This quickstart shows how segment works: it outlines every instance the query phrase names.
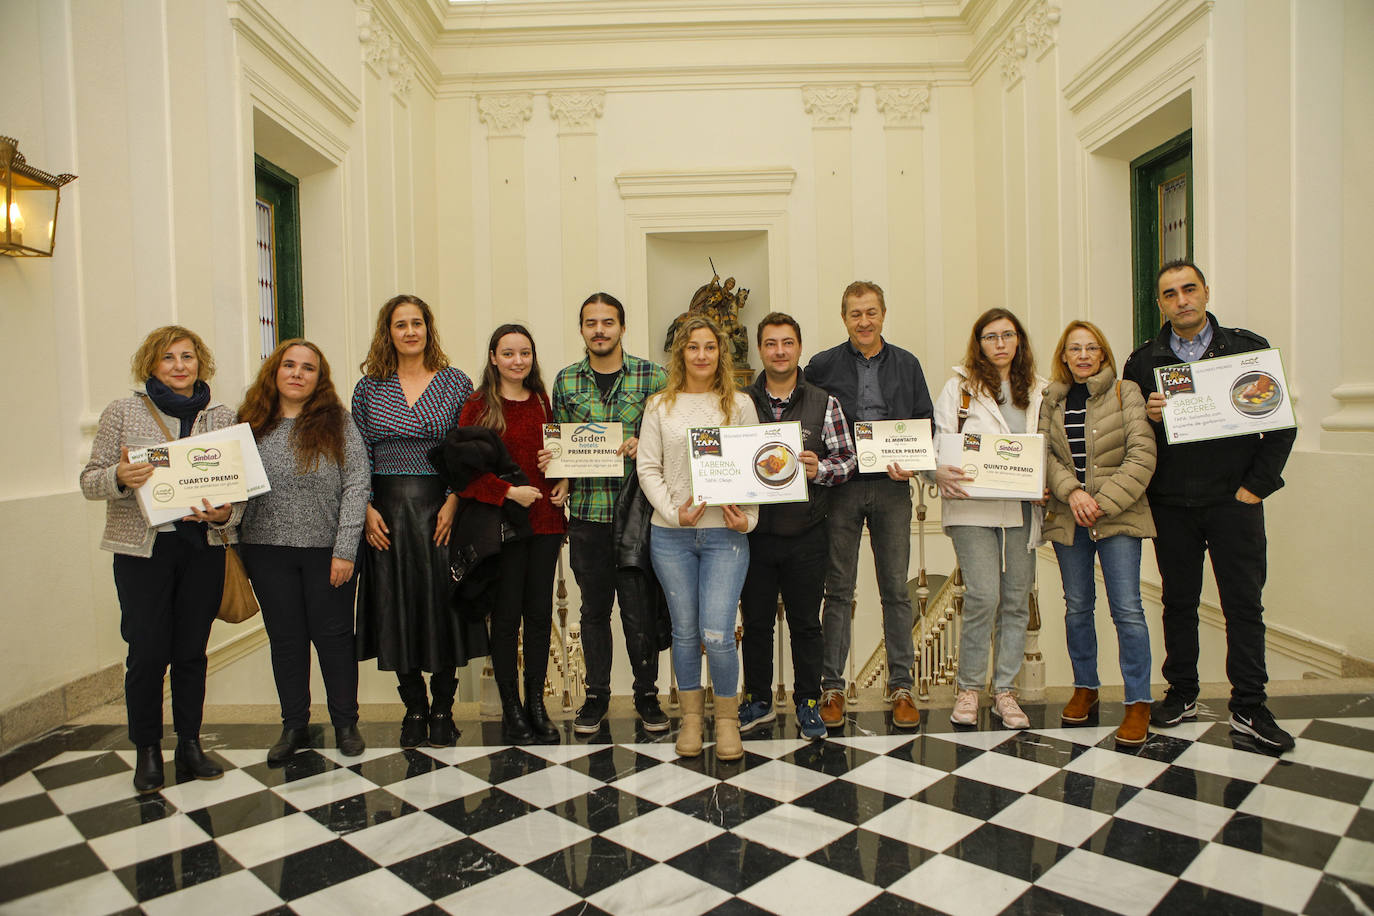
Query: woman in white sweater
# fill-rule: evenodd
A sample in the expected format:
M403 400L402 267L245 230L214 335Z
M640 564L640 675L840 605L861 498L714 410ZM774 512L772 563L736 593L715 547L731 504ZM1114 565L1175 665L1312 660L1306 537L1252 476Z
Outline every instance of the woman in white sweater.
M638 473L641 486L654 509L650 545L654 571L667 595L672 626L672 655L684 715L675 749L681 756L695 756L701 752L704 702L701 674L701 646L705 645L715 697L716 757L731 761L744 755L739 733L737 693L739 671L734 634L738 601L750 560L747 533L757 524L757 506L709 506L694 502L689 471L688 428L757 423L757 413L749 397L735 389L730 352L720 328L708 318L696 315L683 323L674 337L665 389L651 398L644 414L638 449Z

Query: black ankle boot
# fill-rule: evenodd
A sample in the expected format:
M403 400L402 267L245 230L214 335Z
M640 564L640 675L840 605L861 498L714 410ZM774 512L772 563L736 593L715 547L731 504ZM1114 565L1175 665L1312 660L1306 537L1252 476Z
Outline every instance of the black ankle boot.
M177 776L183 778L192 777L203 780L220 778L223 774L223 769L204 755L198 737L192 738L179 738L174 755Z
M450 747L454 745L461 734L454 721L450 708L441 708L436 706L430 710L428 740L430 746L435 748Z
M352 757L361 755L366 748L366 744L355 723L351 725L336 727L335 732L336 745L343 756Z
M408 707L401 724L401 730L399 742L400 747L404 749L414 748L427 743L429 720L427 707L422 705L417 707Z
M560 743L560 731L549 719L544 702L541 686L527 685L524 707L526 718L538 744L552 745Z
M309 735L307 727L284 727L280 736L268 752L266 757L268 764L279 764L290 758L299 750L309 746Z
M520 700L518 689L514 684L505 685L497 684L502 704L502 730L503 740L512 745L529 745L536 743L536 737L531 728Z
M152 793L164 787L164 766L161 745L156 744L137 747L133 783L136 791L140 793Z

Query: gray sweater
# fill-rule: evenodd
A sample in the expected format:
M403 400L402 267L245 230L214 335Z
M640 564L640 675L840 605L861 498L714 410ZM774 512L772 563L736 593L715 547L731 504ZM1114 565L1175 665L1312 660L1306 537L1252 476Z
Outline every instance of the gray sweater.
M351 418L345 413L345 462L343 468L323 457L311 473L300 473L291 439L295 419L283 418L272 432L257 445L272 491L249 500L239 532L242 543L311 548L333 547L332 556L354 562L363 528L370 484L370 469L363 440Z

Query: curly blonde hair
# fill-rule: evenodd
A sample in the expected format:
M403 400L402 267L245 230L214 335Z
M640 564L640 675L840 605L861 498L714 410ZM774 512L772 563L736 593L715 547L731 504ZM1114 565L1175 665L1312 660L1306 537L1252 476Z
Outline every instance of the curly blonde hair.
M171 345L181 340L189 340L195 352L198 366L197 380L207 382L213 377L215 370L213 355L199 335L187 328L176 324L157 328L148 334L131 359L131 372L134 379L142 384L152 377L159 362Z

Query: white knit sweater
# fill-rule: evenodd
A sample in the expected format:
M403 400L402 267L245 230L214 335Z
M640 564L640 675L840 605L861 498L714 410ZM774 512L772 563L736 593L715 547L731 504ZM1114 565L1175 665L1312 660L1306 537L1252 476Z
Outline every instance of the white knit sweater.
M637 471L642 489L654 508L652 524L662 527L680 528L677 510L692 496L687 429L694 427L749 424L758 423L756 407L745 393L735 392L733 415L727 418L721 415L718 396L714 393L692 393L680 392L669 410L664 410L662 396L654 396L644 411L637 456ZM723 509L708 506L695 528L725 527ZM758 506L741 506L748 520L748 530L753 530L758 520Z

